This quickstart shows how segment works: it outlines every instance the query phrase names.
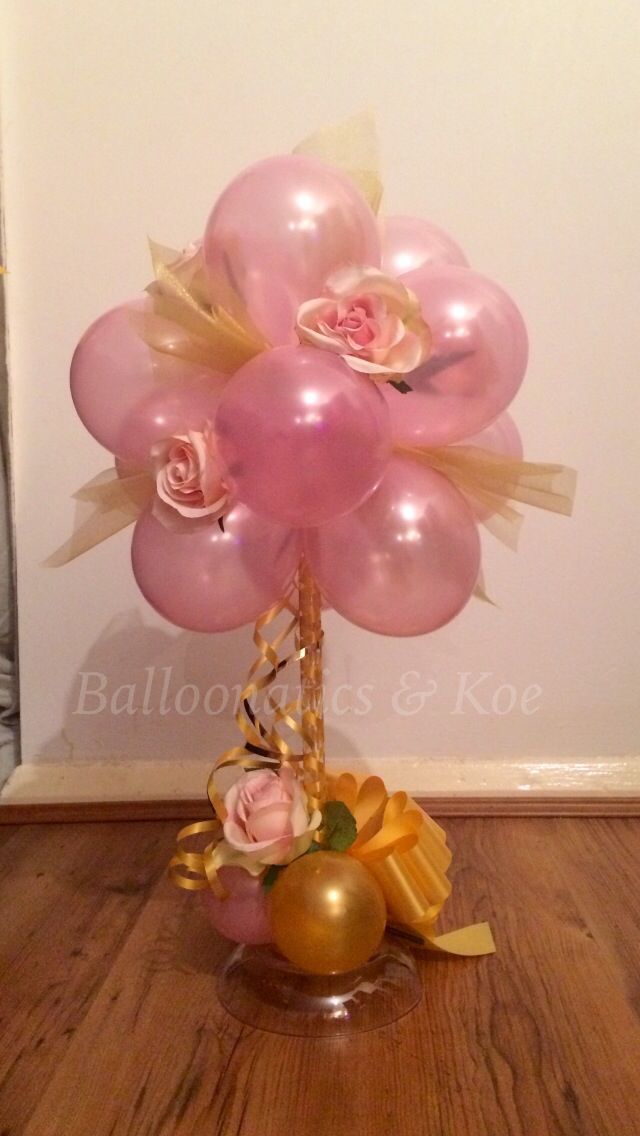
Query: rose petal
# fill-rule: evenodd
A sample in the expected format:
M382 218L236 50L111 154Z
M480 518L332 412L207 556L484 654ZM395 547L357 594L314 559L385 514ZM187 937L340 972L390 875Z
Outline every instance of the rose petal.
M292 805L290 809L290 825L294 836L297 837L306 831L309 825L309 818L306 800L300 797Z
M253 842L258 842L278 840L284 837L289 837L294 835L290 819L291 807L290 803L283 802L258 809L248 819L246 825L246 833Z
M227 842L234 848L240 851L244 851L250 842L247 839L246 833L243 827L233 820L227 819L224 823L223 828L224 836Z

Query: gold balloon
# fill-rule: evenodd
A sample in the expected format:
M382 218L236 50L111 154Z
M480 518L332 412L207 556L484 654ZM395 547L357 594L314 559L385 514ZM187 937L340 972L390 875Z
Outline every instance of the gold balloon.
M347 972L367 961L379 946L386 923L386 907L383 894L373 875L360 863L346 854L321 851L306 855L291 863L279 876L270 894L270 918L275 944L283 955L302 970L319 975Z

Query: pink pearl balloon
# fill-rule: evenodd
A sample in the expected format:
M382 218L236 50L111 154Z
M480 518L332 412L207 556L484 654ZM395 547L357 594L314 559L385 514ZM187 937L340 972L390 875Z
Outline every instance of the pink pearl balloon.
M196 521L184 519L176 512L171 525L164 525L148 507L136 522L132 545L132 565L137 584L148 602L169 621L188 630L207 632L225 631L254 621L287 591L299 562L300 551L298 534L254 514L239 503L224 518L224 533L210 517Z
M365 200L347 176L316 158L300 155L270 157L246 169L222 193L207 223L203 245L205 263L210 275L213 294L220 303L238 308L238 297L259 329L272 344L294 343L296 311L302 302L320 295L325 281L338 268L350 263L380 266L380 247L376 219Z
M267 909L267 894L263 886L261 877L253 877L245 869L234 866L224 866L219 869L219 879L228 893L227 898L219 900L210 889L204 890L199 893L206 914L216 931L221 935L233 942L256 945L265 944L273 941Z
M389 406L394 440L408 444L427 446L449 444L476 432L496 418L514 398L525 373L528 350L525 324L513 301L497 284L465 267L440 265L420 268L403 276L403 282L417 294L424 318L432 330L433 344L431 358L405 378L413 391L403 395L386 384L384 394Z
M480 563L480 543L472 512L461 495L445 477L409 458L394 455L382 482L376 491L353 515L330 522L306 535L306 548L313 574L331 606L347 620L370 631L391 636L415 636L436 630L457 615L470 597L477 580Z
M214 424L220 396L228 377L204 370L196 381L176 385L156 384L156 389L139 403L121 429L118 444L118 455L142 465L148 462L152 446L157 442L172 435L184 434L191 430L202 431L207 423Z
M353 510L377 487L387 465L391 446L387 406L377 386L368 378L352 370L338 356L312 347L280 347L255 357L236 373L223 392L216 421L219 447L238 497L255 511L296 527L315 525Z
M133 441L136 429L136 415L141 412L140 428L145 432L145 402L173 385L199 378L203 369L151 350L145 343L134 326L129 313L150 308L150 301L143 297L110 310L92 324L81 339L75 351L71 366L71 392L76 410L84 425L97 441L119 457L140 457L140 447Z
M466 266L468 262L462 250L446 232L430 222L423 219L403 216L384 217L380 223L382 240L382 268L384 272L396 277L401 277L405 274L424 265L445 264L454 264Z
M487 427L476 434L461 440L458 445L478 447L495 454L513 458L519 461L523 459L523 446L521 437L516 424L511 416L505 412Z

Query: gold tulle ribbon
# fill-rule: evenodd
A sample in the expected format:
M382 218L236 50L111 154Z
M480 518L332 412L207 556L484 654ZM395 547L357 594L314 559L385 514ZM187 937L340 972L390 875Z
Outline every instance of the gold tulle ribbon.
M213 288L205 273L201 248L194 248L190 255L149 241L155 280L146 288L153 304L150 311L133 310L130 316L132 323L147 345L156 351L227 374L233 374L240 366L271 346L250 320L240 299L224 280L216 280ZM371 114L365 112L337 124L321 129L301 142L292 152L316 156L341 169L354 183L376 214L379 208L383 189L378 170L377 140L375 122ZM218 303L211 302L214 290Z
M148 472L139 470L123 475L113 468L100 473L74 493L76 512L72 534L44 563L49 567L60 567L70 562L133 523L155 494L155 483Z
M250 322L246 313L237 311L233 314L221 305L210 303L200 248L188 256L150 241L150 248L155 280L146 288L152 302L152 311L131 310L130 319L147 345L156 351L227 374L232 374L244 364L271 346Z
M520 529L524 518L509 502L516 501L562 515L572 515L577 476L576 471L560 464L528 462L497 454L472 445L457 444L439 448L400 446L394 448L395 452L429 466L447 477L471 503L486 511L487 515L482 522L495 536L510 548L516 549Z
M317 157L340 169L351 179L362 194L374 213L378 213L383 194L383 186L379 174L378 144L375 120L370 112L364 111L338 123L320 129L297 145L293 152Z
M512 549L516 548L523 515L510 502L515 501L563 515L571 515L576 483L576 471L558 464L525 462L498 455L474 446L454 445L440 448L395 447L395 452L432 468L446 476L469 501L488 512L481 522L495 537ZM155 483L148 472L137 470L125 476L113 469L101 473L73 494L79 506L72 535L45 563L53 568L69 562L135 521L155 493ZM481 577L473 594L491 604Z
M347 852L366 866L376 878L384 894L391 926L418 945L444 953L463 956L476 956L494 953L495 947L489 924L480 923L443 934L436 933L435 924L452 887L446 875L451 860L444 830L402 791L389 795L380 777L368 777L360 785L352 774L345 773L329 780L329 794L332 799L342 801L356 818L357 839Z

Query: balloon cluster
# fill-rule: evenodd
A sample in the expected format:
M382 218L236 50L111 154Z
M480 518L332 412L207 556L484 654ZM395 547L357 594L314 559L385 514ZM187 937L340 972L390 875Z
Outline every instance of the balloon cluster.
M383 936L387 919L384 897L374 877L365 866L346 854L330 851L321 851L299 857L281 872L271 892L266 891L262 877L252 875L243 868L231 866L220 868L219 879L227 894L219 900L209 887L200 893L205 912L217 932L233 942L257 945L275 943L282 954L302 970L321 975L350 971L366 962L378 947Z
M328 605L354 624L387 635L420 635L442 626L462 609L477 583L480 561L477 512L447 478L398 449L448 446L465 441L497 453L521 457L518 433L504 412L523 379L527 356L526 328L516 306L498 285L473 271L453 239L423 220L395 217L378 220L350 177L315 157L298 155L269 158L247 169L226 188L211 213L203 237L180 261L197 274L200 304L254 330L262 348L230 374L213 370L176 350L177 329L166 321L166 343L147 344L139 324L154 307L153 293L109 311L89 328L75 351L71 374L72 398L85 427L124 464L150 470L158 494L136 523L132 548L133 570L142 593L162 615L180 627L206 632L223 631L254 620L288 590L303 551Z

